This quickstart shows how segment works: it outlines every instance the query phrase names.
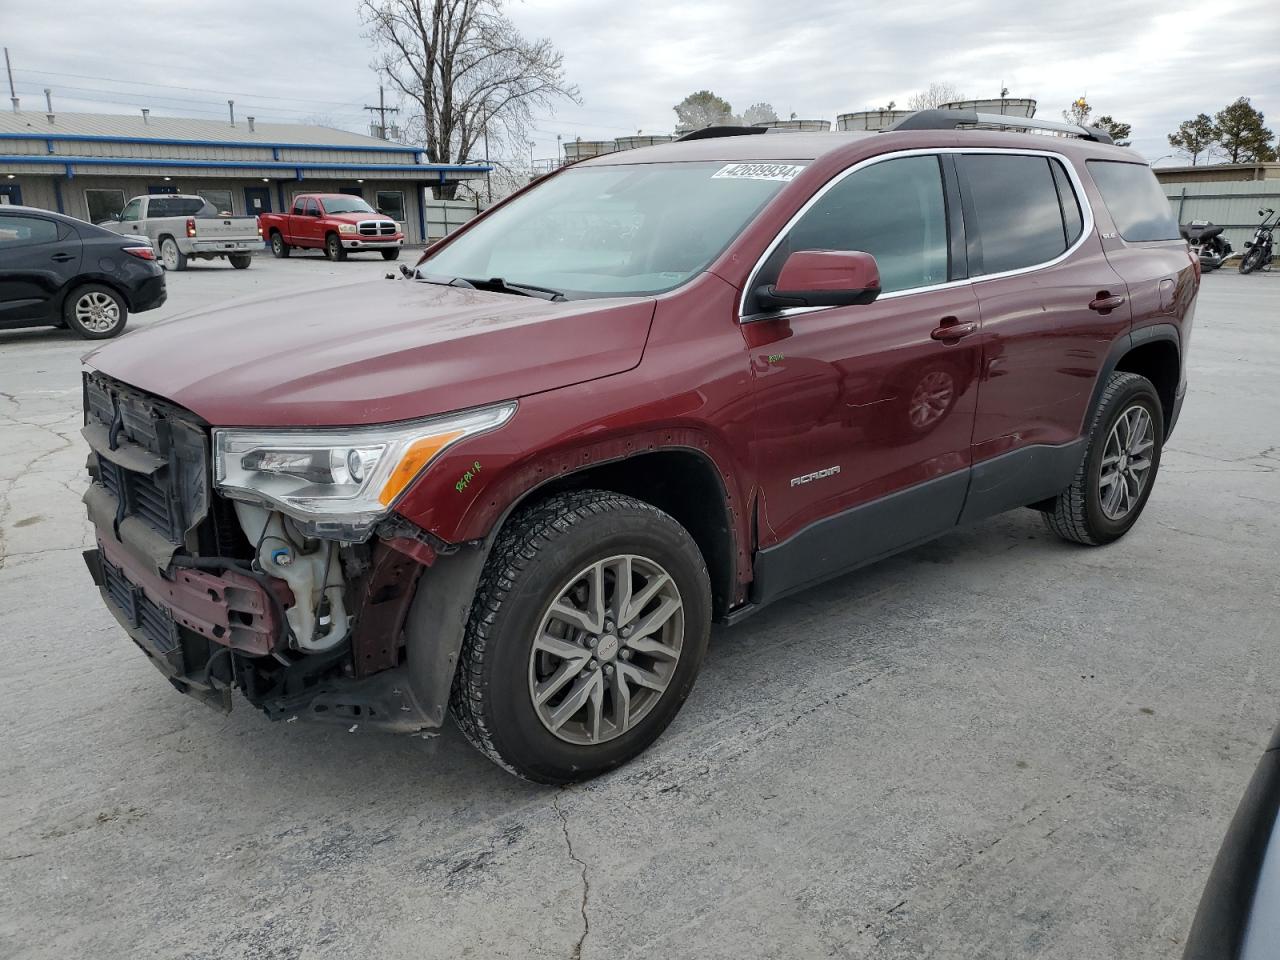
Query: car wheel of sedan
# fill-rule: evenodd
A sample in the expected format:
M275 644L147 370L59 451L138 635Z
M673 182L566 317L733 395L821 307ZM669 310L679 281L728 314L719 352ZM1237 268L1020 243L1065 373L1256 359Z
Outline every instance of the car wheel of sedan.
M1071 486L1050 503L1043 517L1049 528L1063 539L1089 545L1104 545L1121 537L1136 523L1151 493L1158 472L1164 436L1162 407L1153 383L1136 373L1113 372L1099 400L1086 452Z
M382 258L387 261L394 261L398 259L400 255L400 248L385 249L381 251Z
M64 324L85 339L109 339L123 332L128 316L127 307L122 297L115 291L103 285L93 284L78 288L70 293L64 303L63 314Z
M692 689L708 643L711 609L709 577L702 555L688 532L670 516L645 502L607 491L581 491L554 496L518 513L504 527L487 562L468 625L451 696L451 714L470 741L495 762L521 777L545 783L565 783L590 778L624 763L646 749L669 724Z
M171 237L163 237L160 244L161 262L165 269L172 271L181 271L186 269L188 260L187 256L179 249L175 240Z
M272 253L275 258L287 258L290 254L291 249L288 244L284 242L282 235L278 231L271 234L270 244Z
M325 252L327 258L333 261L342 261L346 259L347 253L340 240L337 234L331 233L326 237Z

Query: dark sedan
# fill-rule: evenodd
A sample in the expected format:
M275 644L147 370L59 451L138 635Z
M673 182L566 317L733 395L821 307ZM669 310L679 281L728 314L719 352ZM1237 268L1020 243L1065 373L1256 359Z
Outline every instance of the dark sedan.
M1200 903L1184 953L1184 960L1280 960L1280 777L1280 726L1276 728L1226 834Z
M166 300L165 277L147 240L129 239L83 221L36 208L7 205L0 207L0 329L46 325L67 327L86 339L108 339L123 332L129 313L155 309Z

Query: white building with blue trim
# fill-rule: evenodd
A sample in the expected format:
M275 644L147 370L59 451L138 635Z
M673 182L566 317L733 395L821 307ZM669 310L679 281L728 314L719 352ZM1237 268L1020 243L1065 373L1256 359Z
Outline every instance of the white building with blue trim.
M219 208L241 215L286 211L295 193L340 192L361 195L369 204L402 222L408 243L422 243L426 234L425 188L438 184L485 177L486 166L425 163L420 149L342 130L298 124L262 124L249 117L237 122L135 115L71 114L22 111L0 114L0 202L47 208L96 223L111 217L133 196L166 192L203 195Z

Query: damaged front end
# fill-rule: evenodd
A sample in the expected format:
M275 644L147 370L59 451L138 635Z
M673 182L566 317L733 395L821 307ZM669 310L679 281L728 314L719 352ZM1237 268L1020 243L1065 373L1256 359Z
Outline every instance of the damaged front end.
M96 531L97 548L85 552L86 563L111 613L175 688L221 710L230 710L234 688L273 719L297 717L408 732L442 724L457 644L424 641L411 657L409 635L459 634L481 559L479 549L449 546L385 509L391 501L371 500L378 509L359 510L371 483L406 487L427 460L399 458L392 432L361 431L343 465L322 465L309 438L254 436L213 430L194 414L92 371L85 375L85 427L91 484L83 498ZM435 567L452 599L417 588L426 567ZM336 491L340 510L302 510ZM467 434L452 424L446 443Z

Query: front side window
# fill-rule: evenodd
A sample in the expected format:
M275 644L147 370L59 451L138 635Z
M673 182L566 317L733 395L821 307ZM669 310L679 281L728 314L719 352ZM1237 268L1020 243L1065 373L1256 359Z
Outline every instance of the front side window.
M112 221L118 218L124 206L124 194L122 190L106 189L85 189L85 197L89 222L96 224Z
M378 191L376 195L376 207L379 212L399 222L403 222L405 218L404 213L404 193L397 191Z
M0 251L55 242L58 236L57 225L52 221L31 217L8 216L0 214Z
M768 163L712 161L590 166L568 169L501 206L428 259L418 270L427 278L501 278L513 284L532 284L559 291L569 298L649 295L674 289L705 269L774 195L803 169L803 162Z
M1047 157L1003 154L968 154L957 157L957 162L972 204L981 251L981 273L970 263L971 273L990 275L1046 263L1064 253L1067 248L1062 206L1050 161Z
M775 281L787 257L794 251L809 250L861 251L872 254L878 263L882 293L935 285L948 281L948 235L941 169L937 156L916 156L885 160L855 171L823 194L792 228L770 256L752 284L755 288ZM749 298L746 313L756 312Z
M1169 203L1151 170L1146 165L1112 161L1088 160L1088 170L1098 188L1122 238L1127 241L1149 241L1179 239L1180 233Z
M120 220L125 222L136 221L140 218L142 198L134 198L126 204L120 215Z

